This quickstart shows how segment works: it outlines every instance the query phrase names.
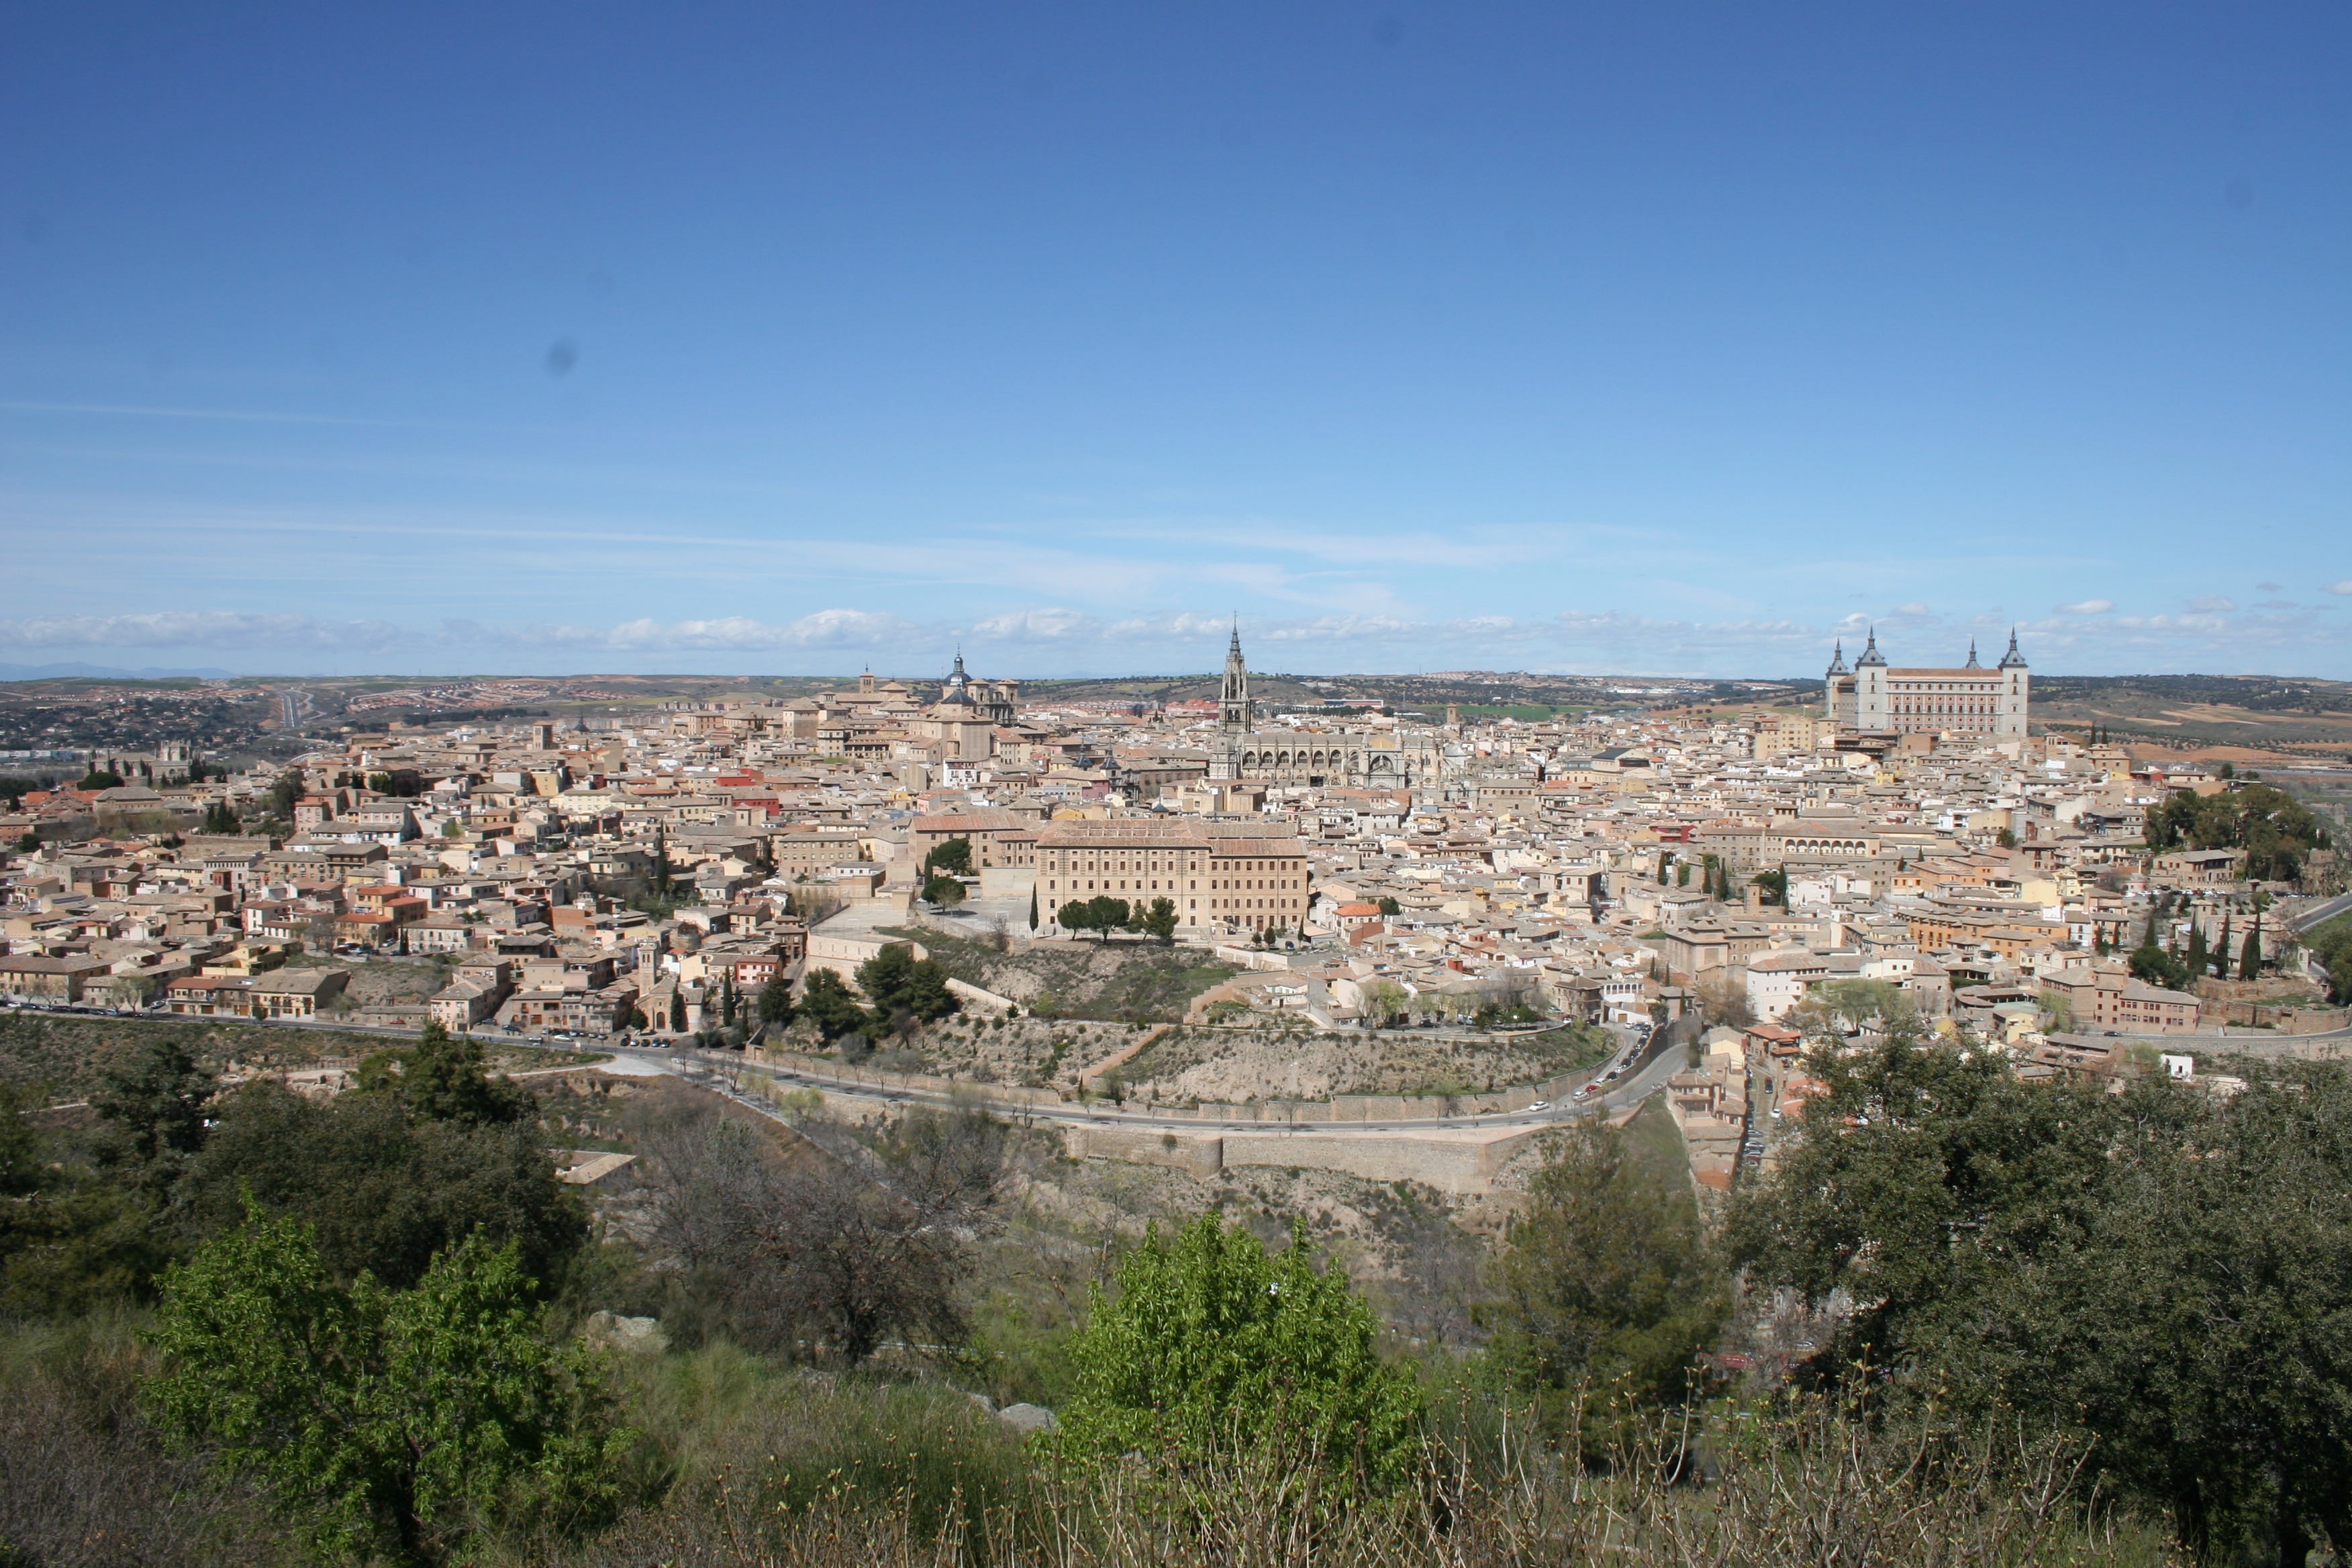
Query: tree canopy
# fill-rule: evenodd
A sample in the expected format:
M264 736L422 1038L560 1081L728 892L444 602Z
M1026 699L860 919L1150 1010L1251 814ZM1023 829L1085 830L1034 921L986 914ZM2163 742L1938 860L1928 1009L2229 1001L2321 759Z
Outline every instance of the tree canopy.
M397 1096L362 1092L318 1105L264 1079L246 1086L216 1106L217 1123L191 1167L180 1198L189 1219L205 1234L233 1227L250 1197L269 1213L289 1215L313 1227L316 1249L331 1273L345 1279L369 1270L387 1284L404 1288L422 1278L432 1258L480 1228L493 1245L516 1244L524 1271L539 1279L553 1279L587 1238L586 1219L572 1193L558 1181L535 1126L413 1118Z
M1074 931L1095 931L1104 932L1106 941L1109 931L1130 928L1132 913L1128 900L1105 895L1083 900L1065 902L1056 914L1056 920L1065 929Z
M953 877L969 876L973 872L970 838L959 837L947 839L935 846L924 858L921 868L926 876L938 873Z
M152 1340L167 1364L147 1385L148 1403L169 1429L213 1443L221 1468L261 1481L280 1507L304 1510L314 1542L325 1552L380 1553L400 1562L438 1562L492 1511L575 1527L608 1516L620 1497L616 1472L635 1435L613 1427L600 1374L584 1352L552 1348L539 1335L531 1287L512 1244L498 1248L477 1233L436 1259L413 1289L388 1289L365 1273L344 1282L323 1262L305 1226L257 1213L167 1273Z
M915 960L907 943L890 943L857 968L856 981L871 1004L875 1023L885 1026L903 1014L926 1023L958 1013L961 1005L947 986L947 971L933 959Z
M1287 1248L1270 1256L1255 1236L1211 1211L1167 1238L1155 1225L1118 1268L1115 1297L1093 1290L1088 1323L1071 1345L1078 1392L1061 1412L1066 1440L1078 1450L1109 1455L1165 1444L1195 1455L1273 1437L1306 1445L1382 1489L1403 1483L1411 1472L1422 1405L1419 1388L1408 1376L1383 1364L1375 1349L1373 1315L1338 1268L1320 1268L1299 1230Z
M2238 848L2247 852L2247 875L2254 879L2292 880L2300 875L2303 861L2313 848L2327 847L2330 839L2319 821L2292 797L2268 784L2250 784L2210 795L2178 791L2147 817L2147 840L2151 850Z
M1559 1392L1584 1389L1594 1399L1624 1393L1647 1404L1679 1400L1696 1357L1712 1343L1730 1307L1722 1270L1706 1235L1678 1150L1650 1158L1628 1133L1597 1120L1574 1126L1530 1184L1527 1206L1509 1226L1496 1269L1496 1356L1516 1377L1539 1389Z
M831 969L814 968L807 973L800 1011L816 1026L822 1038L829 1044L866 1027L868 1020L865 1010L841 977Z
M428 1121L502 1126L515 1122L525 1111L525 1097L509 1079L488 1076L481 1045L469 1037L452 1037L436 1022L427 1022L415 1046L376 1053L362 1062L358 1077L361 1092L386 1095L397 1100L411 1115Z
M1732 1243L1753 1284L1791 1286L1815 1301L1851 1300L1852 1311L1822 1365L1864 1360L1963 1406L2011 1409L2049 1429L2085 1430L2098 1438L2097 1461L2129 1491L2169 1510L2189 1544L2222 1555L2299 1562L2314 1533L2352 1540L2352 1311L2342 1301L2352 1257L2352 1078L2336 1064L2265 1063L2233 1100L2148 1074L2111 1095L2102 1084L2023 1083L1996 1057L1923 1037L1906 1025L1861 1055L1817 1052L1811 1068L1827 1090L1806 1107L1807 1134L1732 1214Z

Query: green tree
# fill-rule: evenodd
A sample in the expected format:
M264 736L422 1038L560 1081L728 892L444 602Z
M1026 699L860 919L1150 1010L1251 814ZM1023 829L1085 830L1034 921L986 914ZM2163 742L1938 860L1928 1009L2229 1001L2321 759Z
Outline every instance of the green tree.
M272 784L269 793L272 815L280 822L292 823L296 805L306 793L304 777L299 770L289 770L280 773Z
M206 834L218 835L235 835L242 832L242 821L226 801L216 801L207 805L202 823L202 831Z
M199 1237L232 1229L245 1215L248 1199L313 1227L318 1248L331 1270L345 1280L366 1272L402 1289L419 1279L432 1258L480 1229L493 1244L517 1243L526 1272L540 1279L556 1279L587 1239L587 1222L575 1192L556 1180L541 1130L529 1121L504 1125L412 1118L399 1099L387 1094L354 1093L320 1105L265 1080L247 1085L215 1104L215 1124L176 1193L177 1211Z
M2210 954L2201 927L2192 921L2187 950L2182 964L2185 978L2191 982L2204 974L2210 965Z
M1076 931L1101 931L1107 942L1108 931L1129 927L1131 913L1128 900L1104 895L1064 904L1057 918L1066 928Z
M688 1025L687 1008L682 990L672 990L668 1011L668 1030L673 1034L685 1032Z
M211 1444L223 1470L257 1481L280 1509L302 1519L322 1553L377 1553L407 1563L444 1562L481 1524L530 1519L559 1530L577 1530L608 1518L620 1500L619 1469L635 1435L614 1426L602 1369L582 1351L553 1349L538 1333L532 1288L512 1247L497 1247L477 1234L436 1260L413 1290L388 1290L369 1276L338 1283L300 1225L257 1214L167 1273L152 1340L166 1363L144 1386L148 1404L168 1430Z
M1378 900L1378 907L1383 918L1393 918L1402 914L1402 906L1393 896L1384 896Z
M2291 797L2266 784L2248 784L2233 790L2204 797L2189 791L2177 792L2148 815L2146 832L2149 848L2159 853L2183 847L2200 849L2238 848L2247 851L2247 875L2252 879L2287 880L2296 878L2310 850L2329 846L2329 837L2318 820Z
M1366 1021L1377 1027L1385 1026L1406 1015L1412 999L1403 987L1392 980L1381 979L1361 989L1362 1009Z
M1531 1183L1526 1209L1511 1223L1496 1268L1495 1357L1517 1379L1537 1389L1601 1401L1622 1393L1646 1404L1680 1400L1696 1357L1714 1342L1730 1306L1727 1279L1708 1242L1680 1162L1646 1158L1628 1133L1594 1120L1576 1125Z
M884 1025L904 1012L925 1023L959 1012L961 1005L947 987L948 973L935 960L914 960L908 945L892 942L857 968L856 983L871 1003L876 1024Z
M868 1021L856 998L837 973L828 968L811 969L806 977L801 1011L816 1025L823 1039L829 1044L865 1028Z
M1270 1257L1255 1236L1211 1211L1166 1239L1155 1225L1118 1268L1115 1298L1093 1289L1087 1324L1070 1345L1077 1393L1060 1411L1065 1441L1076 1451L1108 1457L1166 1444L1189 1457L1275 1437L1312 1446L1326 1460L1384 1491L1407 1482L1413 1470L1422 1402L1417 1384L1379 1360L1373 1315L1338 1268L1319 1268L1299 1227L1287 1248Z
M2333 996L2339 1002L2352 1000L2352 915L2341 915L2304 933L2303 942L2328 975Z
M935 846L925 857L921 868L927 877L935 872L956 877L968 876L972 873L971 844L968 838L960 837L947 839Z
M205 1109L216 1089L213 1076L200 1068L179 1038L150 1037L118 1052L101 1067L89 1096L90 1109L101 1129L96 1150L101 1164L127 1169L135 1184L159 1192L171 1185L203 1146L205 1134Z
M2260 979L2261 946L2261 912L2258 909L2253 925L2247 933L2240 957L2237 977L2242 981L2252 981Z
M361 1091L391 1095L414 1117L428 1121L503 1125L516 1122L525 1112L527 1099L510 1079L488 1074L482 1046L469 1036L451 1037L438 1022L425 1024L415 1047L376 1053L362 1060L357 1076Z
M1864 1375L1962 1409L2006 1409L2034 1426L2090 1433L2110 1481L2170 1513L2192 1550L2212 1561L2302 1563L2314 1538L2352 1539L2352 1345L2339 1331L2343 1279L2352 1272L2352 1079L2339 1064L2269 1063L2235 1100L2214 1099L2151 1074L2112 1094L2101 1084L2022 1083L1998 1059L1897 1026L1881 1046L1857 1055L1819 1050L1809 1064L1827 1092L1807 1104L1806 1124L1838 1131L1798 1140L1772 1174L1734 1207L1730 1234L1754 1286L1788 1286L1818 1301L1843 1291L1857 1307L1821 1365L1866 1362Z
M1171 945L1179 924L1179 911L1171 899L1161 897L1153 900L1148 909L1141 913L1139 922L1143 931L1165 945Z
M924 881L919 895L925 900L942 908L951 908L964 901L967 895L963 884L954 877L943 874L933 874Z
M781 1027L792 1022L793 1010L789 985L780 971L763 984L756 999L754 1010L761 1024Z
M2188 983L2189 976L2187 965L2159 945L2147 942L2128 956L2129 971L2134 977L2166 988L2179 989Z
M100 769L93 767L74 785L78 789L87 791L99 791L121 787L124 782L119 773L110 769Z
M1033 882L1032 893L1028 914L1028 927L1034 932L1039 928L1039 905L1036 890Z
M79 1316L105 1303L142 1299L169 1258L165 1232L156 1222L154 1186L125 1183L110 1172L89 1169L64 1133L39 1128L31 1118L40 1106L39 1097L23 1086L0 1084L0 1314L11 1319Z

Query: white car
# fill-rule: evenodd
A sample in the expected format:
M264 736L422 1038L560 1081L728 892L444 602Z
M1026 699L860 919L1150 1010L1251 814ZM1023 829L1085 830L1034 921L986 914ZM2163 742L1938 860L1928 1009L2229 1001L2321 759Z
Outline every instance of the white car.
M1550 1102L1547 1100L1538 1100L1531 1104L1528 1109L1531 1112L1539 1112L1548 1110L1552 1108Z

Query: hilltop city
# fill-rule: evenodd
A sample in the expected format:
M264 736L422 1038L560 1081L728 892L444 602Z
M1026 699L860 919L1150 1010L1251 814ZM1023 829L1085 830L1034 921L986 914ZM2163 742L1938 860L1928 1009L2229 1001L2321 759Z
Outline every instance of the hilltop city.
M2035 723L2029 663L2013 635L1998 658L1897 668L1873 633L1857 654L1839 644L1809 705L1687 704L1522 721L1337 702L1263 709L1236 629L1216 696L1155 704L1024 700L1021 682L971 676L961 656L936 684L862 677L796 700L670 702L613 718L352 728L290 763L226 769L186 742L89 754L77 784L16 790L0 984L16 1000L236 1017L652 1042L818 1047L739 1026L737 1001L829 971L854 991L858 966L916 926L1004 952L1153 937L1233 966L1209 1005L1341 1037L1413 1018L1465 1023L1503 1014L1615 1026L1718 1025L1671 1092L1702 1182L1726 1187L1807 1091L1791 1012L1831 993L1871 994L1998 1043L2023 1077L2122 1070L2134 1044L2234 1024L2318 1032L2347 1022L2273 903L2342 882L2325 829L2261 783L2218 769L2144 763L2095 731L2054 735ZM1200 1070L1155 1097L1238 1104L1317 1090ZM394 955L433 959L429 992L371 989L361 961ZM971 1009L1016 1016L1051 1005L958 980ZM2200 833L2237 804L2271 814L2262 833Z

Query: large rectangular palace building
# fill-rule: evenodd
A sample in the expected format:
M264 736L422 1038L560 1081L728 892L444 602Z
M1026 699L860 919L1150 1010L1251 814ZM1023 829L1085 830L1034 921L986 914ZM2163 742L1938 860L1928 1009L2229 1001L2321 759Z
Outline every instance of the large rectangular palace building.
M1994 669L1981 668L1972 643L1966 666L1949 668L1891 668L1876 647L1874 628L1867 647L1849 671L1839 645L1825 677L1824 716L1842 729L1864 732L1947 734L2000 739L2022 738L2028 734L2030 713L2030 674L2012 631L2006 655Z

